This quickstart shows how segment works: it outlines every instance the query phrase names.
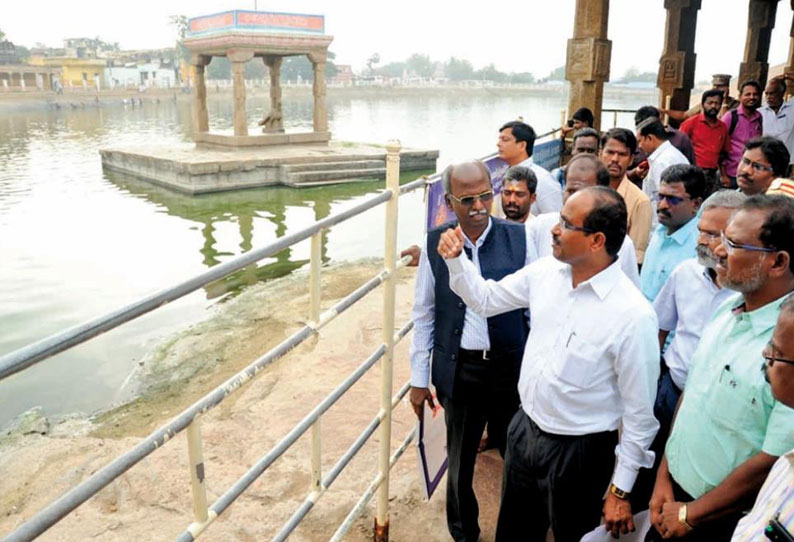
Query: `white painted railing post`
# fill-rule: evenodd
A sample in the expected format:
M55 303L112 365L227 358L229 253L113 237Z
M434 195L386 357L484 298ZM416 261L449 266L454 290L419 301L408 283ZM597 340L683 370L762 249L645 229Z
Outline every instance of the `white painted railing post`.
M379 475L382 479L378 492L378 498L374 537L375 542L387 542L389 538L389 483L391 442L394 328L395 316L396 258L400 162L400 141L392 140L387 143L386 170L386 188L391 191L391 198L386 204L384 269L389 273L383 284L384 297L383 316L383 341L386 351L381 361L381 412L384 416L380 428Z
M319 324L320 316L321 288L321 250L323 230L318 230L311 238L310 269L310 321ZM320 493L322 484L321 447L321 417L312 425L311 434L312 443L311 454L311 470L310 493Z
M205 470L199 421L198 417L193 419L186 429L188 447L193 503L193 510L196 523L201 524L205 523L208 519L208 509L205 479Z

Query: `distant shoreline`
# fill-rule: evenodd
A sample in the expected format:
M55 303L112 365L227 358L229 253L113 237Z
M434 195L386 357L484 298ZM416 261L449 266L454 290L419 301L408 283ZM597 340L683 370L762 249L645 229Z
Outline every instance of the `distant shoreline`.
M65 90L61 96L52 91L0 91L0 112L7 111L82 108L92 106L113 104L129 100L141 101L145 103L169 101L183 102L192 100L192 92L185 92L177 88L166 89L150 88L141 93L136 89L113 89L97 91L93 90ZM482 96L559 95L568 96L568 86L551 86L531 85L518 87L406 86L354 86L346 87L328 86L327 91L328 98L357 96L366 97L403 96L417 95L431 96L437 94ZM658 88L633 88L606 86L604 90L604 97L635 95L657 99ZM288 85L283 87L283 97L312 95L311 85ZM210 81L207 85L208 98L229 96L231 101L231 88ZM256 86L248 89L248 97L266 97L270 94L268 86Z

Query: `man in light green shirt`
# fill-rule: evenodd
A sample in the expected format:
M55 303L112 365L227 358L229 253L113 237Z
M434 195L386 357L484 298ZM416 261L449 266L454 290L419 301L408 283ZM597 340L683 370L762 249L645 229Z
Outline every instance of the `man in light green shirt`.
M794 447L794 410L775 400L761 370L763 363L761 352L770 338L783 302L794 289L794 201L784 197L754 196L741 206L723 233L722 243L714 252L719 261L716 270L722 285L741 293L720 306L705 328L692 363L650 503L651 521L655 528L646 540L686 537L687 542L728 540L743 509L749 507L775 460Z

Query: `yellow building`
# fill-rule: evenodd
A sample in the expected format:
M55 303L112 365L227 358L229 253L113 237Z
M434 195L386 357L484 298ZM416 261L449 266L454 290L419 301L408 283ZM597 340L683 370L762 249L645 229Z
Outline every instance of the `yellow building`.
M77 87L88 86L95 87L98 80L101 86L104 86L104 73L106 66L106 60L102 59L92 59L68 57L53 57L31 56L28 61L29 64L38 66L57 67L61 69L61 82L64 87L68 87L73 86Z

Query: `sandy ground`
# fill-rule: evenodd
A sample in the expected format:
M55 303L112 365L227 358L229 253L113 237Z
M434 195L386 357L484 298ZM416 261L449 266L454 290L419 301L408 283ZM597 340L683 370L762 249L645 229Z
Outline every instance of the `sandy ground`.
M46 435L32 434L5 438L0 445L0 537L14 529L41 508L138 442L141 438L299 327L308 309L307 276L299 274L247 289L238 297L217 307L210 318L168 339L144 359L139 378L149 391L138 399L90 420L73 419L54 426ZM269 367L243 389L204 416L201 423L209 502L213 502L380 344L382 292L380 287L321 331L319 340L311 340ZM192 521L192 503L184 432L116 480L38 539L44 541L72 541L98 539L105 541L172 540ZM205 532L201 540L269 540L305 498L309 484L310 440L308 432ZM429 503L422 500L416 469L416 453L413 445L394 468L391 483L391 541L449 540L445 527L443 489ZM291 537L294 542L328 540L376 473L378 437L377 432L331 487ZM327 471L377 413L380 369L378 363L322 419L323 469ZM500 482L500 459L491 452L480 457L477 492L481 493L483 540L491 539ZM376 264L365 263L328 270L324 275L324 305L328 306L377 272ZM414 270L405 270L398 279L396 327L402 327L410 318ZM405 401L394 411L393 450L414 427L414 416ZM396 347L394 391L407 381L410 370L408 358L410 335ZM352 528L345 540L372 540L373 504Z

